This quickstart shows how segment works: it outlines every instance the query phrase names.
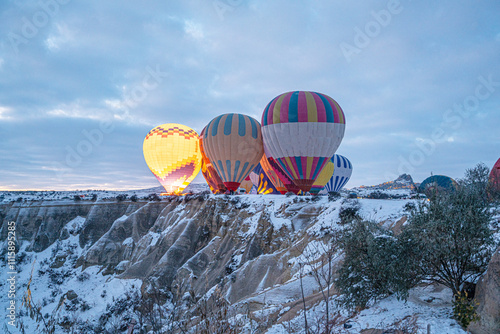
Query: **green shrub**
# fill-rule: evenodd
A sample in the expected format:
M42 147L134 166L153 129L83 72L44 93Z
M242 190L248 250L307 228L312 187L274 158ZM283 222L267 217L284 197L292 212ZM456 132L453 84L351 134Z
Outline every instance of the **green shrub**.
M453 314L456 320L459 321L464 328L468 327L470 323L475 322L480 320L480 316L477 313L477 308L479 304L473 300L469 299L467 293L458 292L453 302Z

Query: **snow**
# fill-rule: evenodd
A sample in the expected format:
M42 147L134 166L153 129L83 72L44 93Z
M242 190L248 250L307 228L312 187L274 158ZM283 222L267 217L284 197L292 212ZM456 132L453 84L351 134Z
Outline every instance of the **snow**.
M122 243L122 245L126 246L130 246L134 244L134 241L132 237L129 237L125 239Z
M363 198L355 199L340 198L331 202L326 195L315 198L308 196L254 195L237 195L232 197L249 206L243 210L249 215L241 222L243 227L238 235L244 240L249 240L258 232L260 218L267 215L275 233L284 229L288 235L304 237L309 242L302 253L287 260L291 273L288 279L269 288L269 268L259 283L255 293L236 304L255 303L264 307L253 314L262 320L277 312L281 315L291 311L291 307L282 305L301 300L301 283L306 297L319 292L319 287L313 275L300 275L309 272L321 264L318 260L328 249L328 245L319 239L313 239L344 228L338 221L341 208L359 203L361 217L383 223L383 227L390 228L405 215L404 208L407 203L419 201L411 199L392 199L380 200ZM141 280L121 280L115 275L103 275L103 267L73 268L74 261L87 250L80 247L78 235L86 219L79 216L67 223L65 227L71 235L68 239L55 243L41 253L27 252L27 260L19 265L17 301L19 305L33 266L34 272L32 288L34 302L44 303L43 312L50 314L57 306L61 297L69 290L74 290L80 300L92 307L82 313L81 318L97 320L106 310L107 306L130 290L138 291L142 284ZM450 334L466 333L455 320L451 319L451 293L449 289L433 286L412 288L408 302L400 301L393 297L383 299L349 319L352 328L346 329L345 333L359 333L362 329L388 327L403 319L415 317L420 333L426 333L427 325L431 325L431 333ZM7 203L21 196L34 202L14 202L13 205L24 207L74 204L73 195L88 193L83 192L0 192L0 203ZM179 216L176 220L159 233L150 231L147 235L150 241L147 247L154 247L167 232L179 224L189 224L191 220L181 218L180 213L187 208L183 202L159 220ZM273 326L265 332L270 334L289 333L288 328L302 328L304 310L291 320ZM324 314L325 302L321 300L306 311L313 327ZM236 272L244 270L254 260L243 262L243 253L238 248L230 261ZM98 191L98 203L117 202L112 198L124 192ZM339 309L333 297L330 304L332 316L338 313L346 322L349 315L346 310ZM200 252L216 248L221 240L221 236L215 236ZM48 271L67 275L58 285L51 281ZM66 262L59 268L48 268L57 257L66 256ZM383 191L402 196L410 193L408 189L392 189ZM306 215L307 224L293 223L299 215ZM24 316L29 333L36 323ZM210 298L217 289L214 285L202 298ZM121 243L126 247L135 244L130 236ZM8 301L6 294L0 294L0 304L5 306ZM359 190L360 197L375 190L366 188ZM224 212L220 216L223 221L231 218L231 212ZM126 268L130 263L125 260L118 264L117 269ZM60 317L73 315L64 308L60 312ZM288 249L279 256L288 258L291 254ZM84 199L78 203L92 205L95 203ZM28 242L23 242L20 252L25 252ZM337 253L333 264L341 260L341 256ZM116 220L121 222L129 217L125 215ZM4 282L8 271L2 268ZM495 233L495 239L500 242L500 233ZM276 256L277 252L260 256ZM500 214L496 213L495 219L500 221ZM231 295L231 286L225 295ZM342 323L336 329L344 330ZM209 198L222 198L211 194ZM296 242L292 247L300 247ZM126 192L130 197L132 192Z

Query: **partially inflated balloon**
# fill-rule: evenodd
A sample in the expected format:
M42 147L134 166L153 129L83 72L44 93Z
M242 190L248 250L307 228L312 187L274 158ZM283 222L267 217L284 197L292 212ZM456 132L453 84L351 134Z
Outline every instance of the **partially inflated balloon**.
M325 186L330 180L334 172L334 165L332 161L330 160L323 168L313 184L309 192L312 194L318 194Z
M331 161L334 165L334 170L333 174L331 178L325 186L325 188L329 193L338 192L344 187L351 177L353 168L351 163L346 157L336 154L331 158Z
M291 192L295 194L297 194L301 191L300 189L293 181L290 177L283 169L279 164L274 158L268 157L268 161L274 171L284 185L286 189L285 193L287 192Z
M198 134L192 129L184 125L172 123L168 123L156 127L149 132L143 143L143 150L145 161L152 172L168 193L180 194L189 184L195 177L201 169L201 155L198 143Z
M248 176L241 182L240 187L241 188L245 189L246 193L249 194L250 194L253 186L253 182L251 181L250 176Z
M315 180L323 168L334 154L343 139L345 128L345 116L337 102L328 96L323 94L305 91L295 91L282 94L273 99L265 108L262 118L262 132L265 149L269 153L269 157L275 159L299 188L305 192L309 191Z
M424 192L428 195L442 191L450 191L452 192L456 190L458 186L455 180L447 176L441 175L435 175L429 177L422 182L419 187L420 191Z
M259 163L250 174L250 178L253 184L256 188L258 194L277 194L279 193L272 183Z
M203 138L206 127L201 131L199 142L200 151L202 156L202 160L201 171L211 190L215 194L223 194L227 190L222 180L218 175L216 170L206 155L203 148Z
M284 183L283 183L279 177L277 172L272 167L268 157L267 157L265 153L264 154L260 161L260 164L265 173L276 189L278 191L282 194L286 194L287 190Z
M207 125L203 140L203 148L208 158L212 163L227 189L235 191L240 184L259 162L263 154L261 127L258 121L246 115L232 113L222 115L215 118Z

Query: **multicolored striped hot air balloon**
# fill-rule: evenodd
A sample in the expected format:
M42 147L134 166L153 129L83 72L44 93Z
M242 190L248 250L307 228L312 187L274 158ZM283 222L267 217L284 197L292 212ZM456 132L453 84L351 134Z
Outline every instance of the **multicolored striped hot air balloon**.
M495 164L491 170L489 177L490 184L492 189L495 193L500 193L500 159L498 159L498 160Z
M270 157L266 151L264 145L264 154L267 158L267 160L273 171L275 172L279 179L283 184L285 188L285 189L284 193L291 192L297 195L301 190L300 189L293 181L290 177L283 169L275 159Z
M333 175L325 186L325 188L329 193L338 192L346 185L350 178L352 174L353 168L351 162L345 157L341 155L335 154L331 159L331 161L334 165Z
M262 118L262 132L265 149L269 153L269 157L277 161L282 168L299 188L305 192L309 191L315 180L323 168L335 153L343 138L345 130L345 116L339 104L329 96L319 93L304 91L295 91L282 94L273 99L264 110Z
M334 165L332 161L330 159L321 171L320 173L311 187L310 191L309 192L314 195L318 194L325 186L331 179L334 172Z
M258 194L279 194L279 192L274 186L267 174L265 172L260 163L259 163L250 174L250 178L253 184L256 188Z
M284 184L279 177L278 174L271 165L271 164L268 157L267 157L265 153L264 154L260 161L260 165L271 182L276 189L278 191L282 194L284 194L288 191ZM284 174L286 174L284 172L280 171L278 172ZM287 177L290 181L291 182L293 181ZM298 187L297 190L298 192Z
M206 155L203 148L203 138L206 127L200 132L199 143L200 150L202 157L202 161L201 170L203 175L213 194L224 194L227 190L222 180L218 175L216 170Z
M167 193L176 194L180 194L196 176L201 168L201 154L198 143L199 139L196 131L184 125L172 123L168 123L153 128L147 135L143 143L143 150L145 161L152 172L165 189Z
M205 152L208 158L212 163L227 189L231 191L235 191L241 183L255 167L259 162L263 154L263 149L261 127L258 121L248 116L234 113L219 116L215 118L207 125L202 144Z

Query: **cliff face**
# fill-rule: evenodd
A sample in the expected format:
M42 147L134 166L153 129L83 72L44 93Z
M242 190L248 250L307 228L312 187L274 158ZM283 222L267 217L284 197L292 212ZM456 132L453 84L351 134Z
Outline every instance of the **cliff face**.
M338 199L331 202L327 197L245 196L207 196L169 198L158 202L74 201L19 202L0 205L0 241L6 241L8 222L15 221L20 254L24 253L24 260L18 259L23 270L18 279L28 282L32 267L35 277L32 286L34 296L47 303L44 313L51 313L63 296L75 298L66 303L63 315L70 318L75 307L82 321L105 322L112 309L116 315L119 303L132 309L137 305L125 304L131 300L130 294L124 297L127 289L149 295L158 290L183 303L180 308L174 305L167 307L172 310L182 309L187 319L196 319L201 309L213 307L206 302L221 302L215 296L219 296L231 305L231 311L259 323L270 321L273 327L281 328L283 322L300 329L302 322L299 316L305 301L309 314L320 314L322 295L312 270L321 266L320 258L328 246L326 241L340 229L338 213L342 207L352 205L354 200ZM359 215L378 221L385 227L397 232L405 222L403 208L409 200L371 200L361 199ZM420 304L403 308L410 314L423 312ZM433 321L435 310L426 302L429 321ZM439 318L433 326L445 323L449 320ZM376 320L370 321L378 324L381 316L374 310ZM392 314L392 304L383 308Z
M206 196L191 199L187 197L158 202L97 202L83 201L14 203L0 206L2 221L1 238L5 240L7 233L7 222L16 221L19 241L28 241L27 251L42 252L56 241L67 239L70 234L78 235L80 247L85 250L75 263L75 267L101 266L104 274L115 274L124 279L140 279L170 290L174 286L189 286L197 297L202 296L213 287L219 284L230 302L234 303L265 289L289 281L296 271L288 261L299 255L302 248L312 236L302 231L313 224L324 210L335 212L335 206L331 207L297 198L275 197L270 202L268 198L254 198L255 203L240 202L240 198ZM66 224L80 216L83 223L71 230Z

